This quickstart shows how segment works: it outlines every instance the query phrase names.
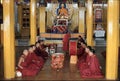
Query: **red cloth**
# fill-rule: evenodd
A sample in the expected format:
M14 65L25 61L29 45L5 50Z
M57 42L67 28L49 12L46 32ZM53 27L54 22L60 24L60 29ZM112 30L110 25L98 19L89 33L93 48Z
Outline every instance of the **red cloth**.
M40 68L38 69L42 69L43 65L44 65L44 61L42 57L39 57L35 55L37 54L33 53L31 55L32 58L32 62L36 65L38 65L36 66Z
M80 68L81 67L81 63L85 63L86 61L87 53L85 51L81 56L81 58L80 56L77 63L77 67Z
M77 42L73 41L70 41L69 46L70 44L69 49L69 54L72 55L76 55L77 53Z
M24 56L24 63L23 61L20 65L24 68L23 69L19 68L17 69L22 72L22 75L23 77L28 76L35 76L43 66L44 65L44 61L41 57L37 57L35 53L30 53L26 56Z
M102 72L101 71L99 62L96 56L97 55L93 55L91 56L87 55L86 62L84 62L80 64L80 69L79 67L80 71L80 74L82 78L103 78Z
M71 36L69 33L68 33L64 35L63 42L63 51L69 51L69 40Z
M39 71L39 67L36 67L38 66L33 63L31 63L31 58L29 58L30 56L29 55L27 56L22 57L24 58L24 60L20 65L24 68L22 69L18 67L18 69L22 74L23 77L28 76L35 76Z

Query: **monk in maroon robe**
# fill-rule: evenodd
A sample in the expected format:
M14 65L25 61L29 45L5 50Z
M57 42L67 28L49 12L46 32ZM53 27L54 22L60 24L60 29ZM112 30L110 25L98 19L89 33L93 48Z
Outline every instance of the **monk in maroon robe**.
M63 51L65 51L65 52L69 51L69 40L71 36L70 33L68 33L64 35L63 42Z
M98 58L97 59L96 55L94 55L92 51L91 52L90 47L87 47L86 50L87 55L88 53L86 60L86 62L81 63L80 66L80 74L82 78L103 78L103 75L101 71L101 67L99 63Z
M37 56L34 51L35 51L36 47L34 45L29 48L29 53L31 54L29 54L33 64L34 64L38 67L40 68L38 69L42 69L42 68L44 64L44 60L40 57Z
M77 67L80 68L81 63L85 62L86 60L87 55L85 51L85 49L87 46L85 42L80 42L80 47L78 49L78 53L77 54L78 58Z
M44 60L45 61L46 61L48 57L48 53L43 49L42 48L39 42L38 42L35 44L36 48L34 51L35 53L38 57L42 57Z
M81 45L77 50L77 54L78 60L84 53L85 51L85 47L84 49Z
M31 63L31 58L30 60L28 50L24 50L23 52L23 56L22 54L21 56L18 63L18 72L19 70L22 74L22 77L29 76L34 76L38 73L39 69L40 68L35 65L36 64Z
M85 41L81 36L80 34L78 37L77 43L78 42L79 44L79 41L82 42L86 43L85 42Z

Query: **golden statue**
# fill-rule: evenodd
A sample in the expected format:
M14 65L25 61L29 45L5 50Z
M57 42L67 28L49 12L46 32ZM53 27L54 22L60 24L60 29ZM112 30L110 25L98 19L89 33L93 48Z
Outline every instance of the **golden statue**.
M64 16L68 16L68 10L65 8L64 4L61 4L61 7L58 12L59 16L62 16L60 15Z

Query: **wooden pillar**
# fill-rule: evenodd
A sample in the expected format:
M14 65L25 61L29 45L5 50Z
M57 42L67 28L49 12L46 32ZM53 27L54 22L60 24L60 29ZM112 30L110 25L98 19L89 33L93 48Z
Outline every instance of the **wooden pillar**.
M39 21L40 19L40 23L39 28L40 26L39 30L40 28L40 33L45 33L45 7L40 7L40 11L39 9L40 13L39 19L40 17Z
M88 0L87 5L87 15L86 13L87 21L86 20L87 23L87 45L92 46L93 46L93 0Z
M30 44L35 44L36 40L37 33L36 20L36 0L30 0Z
M0 30L1 36L1 45L3 46L4 37L3 34L4 34L3 31L3 24L1 24L1 32Z
M82 8L82 6L79 10L79 33L85 33L85 8Z
M1 23L0 25L0 46L1 44Z
M3 43L4 49L4 77L7 79L14 78L15 76L15 46L14 31L14 0L3 0L3 22L4 26L3 24L4 28L3 30L4 36L4 45Z
M108 10L107 14L108 12L107 19L107 54L106 58L107 56L106 61L106 79L114 80L118 78L118 54L119 40L119 0L108 0Z

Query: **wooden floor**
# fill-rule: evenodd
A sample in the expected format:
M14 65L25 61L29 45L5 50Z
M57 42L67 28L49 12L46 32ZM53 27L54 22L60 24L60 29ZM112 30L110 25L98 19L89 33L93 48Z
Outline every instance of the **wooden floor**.
M17 78L12 79L15 80L30 80L28 81L33 80L38 80L45 81L43 80L52 81L60 81L58 80L63 81L61 80L66 81L76 81L85 80L89 80L87 79L82 79L80 76L80 74L76 67L76 65L70 64L69 61L69 57L66 53L64 64L64 66L60 71L56 71L52 69L51 70L50 64L51 58L48 59L44 66L43 70L40 71L37 76L33 77ZM96 51L96 54L99 59L101 65L103 69L102 68L102 72L104 73L105 76L105 60L100 53L102 51L106 48L104 47L95 47ZM3 65L3 50L4 49L0 48L0 80L5 80L3 77L3 68L4 70ZM24 49L29 47L16 47L16 63L17 65L18 59L19 57L22 52L23 48ZM100 81L104 81L106 79L99 79ZM59 49L59 53L61 51L60 47ZM119 78L120 76L120 71L118 72L119 74ZM90 80L94 80L96 79L92 79Z

